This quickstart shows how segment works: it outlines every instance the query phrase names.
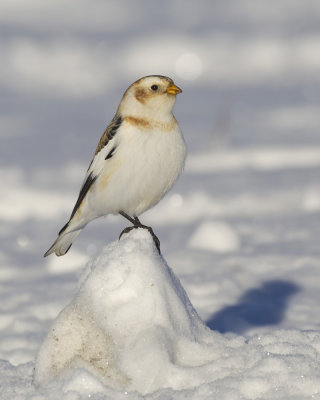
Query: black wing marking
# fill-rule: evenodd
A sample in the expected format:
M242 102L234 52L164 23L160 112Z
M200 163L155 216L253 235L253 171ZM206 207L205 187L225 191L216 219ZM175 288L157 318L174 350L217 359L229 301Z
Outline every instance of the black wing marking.
M113 147L110 152L109 152L105 158L105 160L110 159L113 155L116 149L116 147Z
M63 228L59 231L58 236L62 234L67 228L69 224L70 220L62 227Z
M79 196L72 212L70 219L70 221L78 209L84 198L94 183L97 178L97 176L93 176L92 172L91 171L87 178L80 191Z
M116 114L106 129L101 138L96 149L95 155L100 152L101 149L106 146L109 141L113 139L113 138L117 132L123 121L122 117L118 114Z
M110 123L107 127L100 139L95 152L95 156L107 145L110 140L112 140L121 125L123 121L122 117L118 114L116 114ZM92 164L94 160L94 158L93 158L89 166L87 171L89 171Z
M115 135L121 125L123 121L122 117L118 114L116 114L109 125L108 125L99 142L95 152L95 155L101 151ZM81 189L76 203L71 214L69 222L60 230L59 234L61 234L67 227L70 221L76 213L84 198L94 183L98 176L93 176L92 171L91 171ZM111 158L116 148L117 147L113 147L106 157L105 159ZM88 171L89 171L91 166L94 159L94 157L89 166Z
M81 189L77 200L72 212L69 220L62 228L57 235L61 235L67 228L72 218L75 214L77 210L82 202L85 196L97 178L97 176L92 177L94 176L93 175L91 171ZM70 245L69 249L72 246Z

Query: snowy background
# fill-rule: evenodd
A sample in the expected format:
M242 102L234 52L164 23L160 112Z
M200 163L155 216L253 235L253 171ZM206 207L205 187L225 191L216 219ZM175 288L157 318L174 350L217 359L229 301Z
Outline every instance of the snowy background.
M160 204L142 216L142 221L153 226L160 239L163 255L182 283L198 313L210 328L225 335L243 336L253 345L259 336L278 343L287 342L294 347L303 342L297 351L310 370L319 367L319 343L316 351L309 338L320 336L320 135L320 4L317 0L225 1L108 1L90 0L44 2L39 0L2 0L0 4L1 38L0 86L1 90L0 172L1 180L0 217L0 308L0 399L49 399L52 392L34 390L31 379L36 353L53 320L77 292L79 277L89 259L98 255L106 244L115 240L126 223L121 217L110 217L93 222L81 234L68 254L61 258L42 256L68 218L100 135L113 116L123 92L134 80L149 74L169 75L184 92L178 96L175 112L189 148L186 168L178 183ZM242 390L240 384L248 371L242 362L238 376L233 376L234 392L225 399L319 398L320 381L296 370L286 380L301 383L301 393L286 387L276 398L275 385L270 378L249 381L256 391ZM211 383L183 394L170 389L163 398L211 398L227 391L228 382L215 381L214 376ZM63 392L51 398L81 399L89 397L73 387L72 393ZM113 391L109 398L122 398L122 392ZM155 392L152 398L160 399L163 394ZM279 344L278 353L287 351Z

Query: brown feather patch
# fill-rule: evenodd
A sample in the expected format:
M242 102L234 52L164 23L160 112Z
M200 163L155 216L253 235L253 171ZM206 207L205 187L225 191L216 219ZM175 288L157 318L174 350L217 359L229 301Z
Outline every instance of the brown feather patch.
M130 116L124 117L124 121L141 129L155 129L163 131L172 131L175 127L177 123L176 119L174 117L168 122L164 122L153 120L149 120L141 118Z
M145 104L146 101L148 97L148 95L144 89L142 88L137 88L135 91L135 97L140 103Z
M132 117L134 116L129 116L124 118L125 121L132 125L137 126L141 128L146 128L144 129L152 128L152 124L147 120L142 118Z
M99 184L99 190L103 191L106 189L108 182L110 178L119 167L121 164L122 163L118 160L114 160L112 166L108 171L109 172L105 173L99 177L98 186Z

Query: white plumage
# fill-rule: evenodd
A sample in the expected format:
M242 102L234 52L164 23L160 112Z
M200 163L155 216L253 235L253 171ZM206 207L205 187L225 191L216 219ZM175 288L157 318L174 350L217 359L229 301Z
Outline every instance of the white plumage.
M66 253L75 239L88 222L103 215L120 213L130 220L136 226L143 226L137 217L143 212L157 204L173 185L183 168L186 152L185 144L176 120L172 113L176 95L182 91L169 78L155 75L142 78L131 85L124 94L114 118L102 136L93 159L88 170L77 201L68 223L62 228L57 239L45 255L46 256L54 252L59 256Z

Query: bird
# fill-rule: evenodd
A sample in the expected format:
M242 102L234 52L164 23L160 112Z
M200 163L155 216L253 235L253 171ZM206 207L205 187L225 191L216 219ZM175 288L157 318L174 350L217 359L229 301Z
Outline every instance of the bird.
M136 228L144 228L149 230L160 254L160 242L151 227L142 224L139 219L140 215L157 204L173 186L183 169L186 156L186 144L173 112L176 96L183 91L175 85L171 78L160 75L150 75L141 78L130 85L124 94L113 118L102 135L86 174L78 197L68 221L60 231L56 240L44 255L44 257L54 253L58 256L65 255L78 235L91 220L110 214L119 214L131 222L133 225L123 230L119 237L124 233Z

